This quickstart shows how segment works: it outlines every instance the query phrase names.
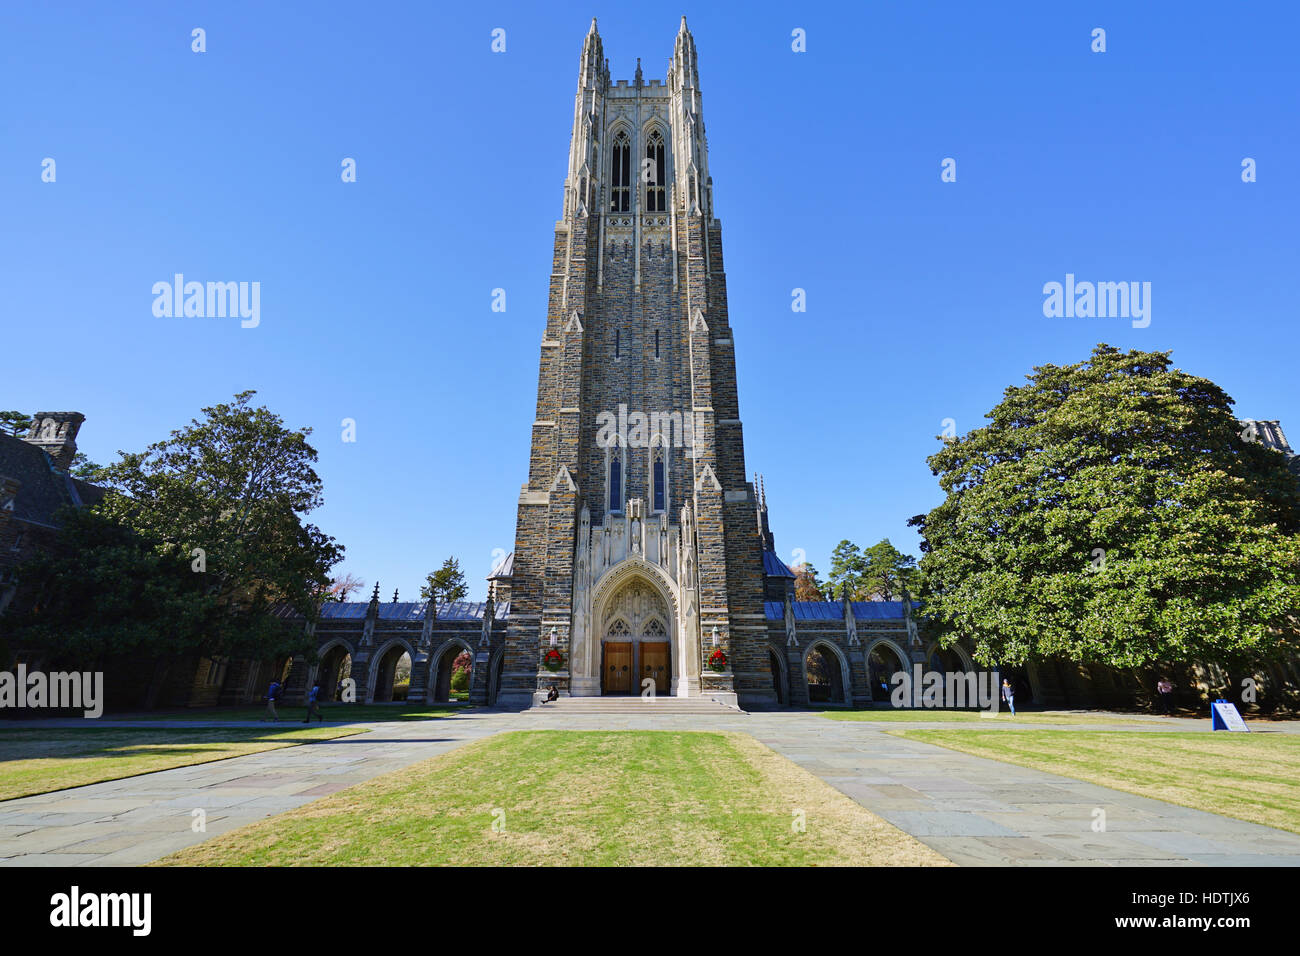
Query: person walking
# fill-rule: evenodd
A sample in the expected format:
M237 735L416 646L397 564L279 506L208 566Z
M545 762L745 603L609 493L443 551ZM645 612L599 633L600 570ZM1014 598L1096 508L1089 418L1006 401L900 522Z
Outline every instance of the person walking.
M278 723L278 714L276 710L276 701L280 693L282 685L279 680L273 679L270 684L266 696L268 717L264 717L263 721L269 719Z
M309 723L314 712L320 722L323 722L323 715L319 705L318 699L320 691L319 682L313 684L308 696L307 703L307 715L302 723Z
M1172 697L1173 683L1166 677L1162 676L1157 685L1158 699L1161 712L1166 716L1172 716Z
M1014 689L1007 678L1004 678L1002 683L1001 690L1002 698L1005 700L1013 718L1015 716L1014 699Z

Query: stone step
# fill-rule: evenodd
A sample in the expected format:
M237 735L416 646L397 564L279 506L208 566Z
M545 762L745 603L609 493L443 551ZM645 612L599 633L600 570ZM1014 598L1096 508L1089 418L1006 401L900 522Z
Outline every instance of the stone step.
M617 714L630 715L663 714L696 714L711 715L744 713L738 709L709 698L658 697L651 699L636 697L607 696L603 697L563 697L547 704L537 703L530 710L539 712L552 710L574 714Z

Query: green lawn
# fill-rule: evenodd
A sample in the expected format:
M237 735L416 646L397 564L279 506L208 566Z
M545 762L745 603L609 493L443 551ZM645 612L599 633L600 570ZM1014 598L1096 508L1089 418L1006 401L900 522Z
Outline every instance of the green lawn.
M1240 734L1201 732L1076 731L983 729L973 728L890 730L899 736L1095 783L1114 789L1300 833L1300 734Z
M148 730L86 727L74 729L0 729L0 801L182 766L201 763L365 732L359 728L337 727L302 729L170 729Z
M630 732L527 731L497 735L200 844L158 861L165 865L600 865L946 865L942 857L747 735L710 732ZM797 810L803 814L806 830L796 833Z
M909 709L828 710L821 712L821 716L834 720L878 722L926 723L947 722L990 724L1012 726L1018 723L1077 725L1094 724L1148 726L1152 720L1122 715L1075 714L1051 712L1021 712L1015 717L1003 709L993 716L986 716L980 711Z
M429 705L369 705L332 703L320 706L325 722L367 722L433 719L470 710L467 706ZM266 717L266 708L264 704L255 706L136 712L104 715L106 720L177 721L260 721ZM307 711L304 705L282 706L277 707L281 723L301 721Z

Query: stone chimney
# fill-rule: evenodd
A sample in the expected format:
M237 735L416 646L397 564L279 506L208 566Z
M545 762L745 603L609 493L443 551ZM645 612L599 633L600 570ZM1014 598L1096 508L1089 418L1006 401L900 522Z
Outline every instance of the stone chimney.
M33 423L29 433L25 440L40 447L49 454L56 468L66 471L70 468L77 451L76 439L80 426L84 421L84 415L78 412L39 412L33 416Z

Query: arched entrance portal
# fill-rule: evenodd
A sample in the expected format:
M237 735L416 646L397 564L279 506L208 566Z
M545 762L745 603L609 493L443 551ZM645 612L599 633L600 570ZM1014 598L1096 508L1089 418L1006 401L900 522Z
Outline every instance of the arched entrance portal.
M467 699L468 695L467 689L472 686L473 661L474 657L468 645L459 641L449 641L436 654L430 666L432 679L429 684L432 702L448 702L454 699ZM463 676L456 680L456 660L463 654L467 659L460 669ZM463 683L466 691L459 689Z
M601 695L633 695L651 689L655 695L670 695L674 663L671 647L668 607L657 591L644 581L634 578L623 586L605 605L602 624Z
M320 699L324 701L334 701L341 700L343 687L341 683L351 675L351 655L346 645L339 643L328 649L321 659L317 672L317 682L320 688Z
M404 663L405 679L409 682L411 656L409 650L403 643L395 642L380 655L376 668L372 699L373 703L385 703L400 699L405 699L406 690L404 684L399 691L398 686L401 682L399 671Z
M783 706L787 704L787 684L785 672L785 663L775 649L769 648L769 663L778 704Z
M805 658L805 670L810 703L846 704L844 677L840 659L831 646L823 642L817 642L810 647Z
M869 685L873 699L877 701L889 700L893 686L892 676L900 671L909 672L909 668L903 657L895 645L885 640L880 640L873 645L868 654L868 667Z

